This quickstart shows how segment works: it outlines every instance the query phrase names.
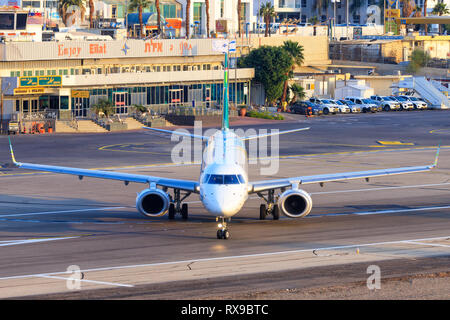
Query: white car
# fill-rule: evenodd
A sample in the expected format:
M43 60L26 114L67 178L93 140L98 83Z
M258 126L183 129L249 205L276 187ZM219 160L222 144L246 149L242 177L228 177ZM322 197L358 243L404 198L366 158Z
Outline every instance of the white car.
M359 97L346 97L345 100L348 100L353 102L361 108L361 112L365 113L368 112L377 112L378 110L378 106L374 103L363 101L366 99Z
M333 103L329 100L325 99L314 98L310 98L309 101L317 104L321 105L321 106L323 110L323 114L326 115L330 113L335 114L339 112L339 110L338 105L337 105Z
M399 102L394 99L390 97L378 96L371 96L370 98L375 101L382 107L383 111L400 110L401 107Z
M361 108L353 102L349 100L341 99L336 101L339 102L348 106L350 110L351 113L359 113L361 112Z
M329 100L333 103L339 108L339 113L350 113L351 111L350 107L343 103L338 100Z
M427 109L428 107L427 103L424 101L416 97L408 96L401 95L403 96L399 96L399 98L404 98L409 100L413 105L415 110L423 109Z
M413 104L409 99L398 96L396 96L392 97L400 103L400 110L412 110L414 109L414 105Z

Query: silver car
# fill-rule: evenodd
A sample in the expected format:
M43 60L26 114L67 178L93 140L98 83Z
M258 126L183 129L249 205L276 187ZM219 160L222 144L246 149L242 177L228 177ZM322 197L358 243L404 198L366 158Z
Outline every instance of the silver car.
M324 116L325 115L330 114L330 113L335 114L339 112L339 109L337 105L330 102L330 100L324 99L314 98L310 98L309 101L320 105L322 107Z
M409 100L413 105L415 110L423 109L427 109L428 107L427 103L424 101L416 97L402 95L398 97L400 98L404 98Z
M413 110L414 108L414 106L412 102L405 98L398 96L394 96L391 98L393 98L399 102L400 104L400 110Z
M349 113L351 112L350 107L338 100L329 100L333 103L339 108L339 113Z
M351 113L360 113L361 111L361 107L353 102L349 100L341 99L337 101L348 106L350 110Z

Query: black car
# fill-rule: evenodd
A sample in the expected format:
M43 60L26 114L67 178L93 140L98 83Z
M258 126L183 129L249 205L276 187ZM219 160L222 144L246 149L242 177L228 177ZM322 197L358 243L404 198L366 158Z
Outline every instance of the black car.
M323 111L322 107L314 103L307 101L299 101L292 105L290 108L291 113L305 114L305 115L309 113L307 111L309 107L313 115L319 115L323 113Z

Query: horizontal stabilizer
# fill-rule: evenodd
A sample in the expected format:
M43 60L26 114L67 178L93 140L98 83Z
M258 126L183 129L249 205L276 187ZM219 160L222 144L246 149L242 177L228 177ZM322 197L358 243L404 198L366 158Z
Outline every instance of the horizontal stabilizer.
M186 136L193 138L205 140L208 140L208 137L197 135L179 131L174 131L162 129L153 128L147 127L142 127L145 129L160 132L173 134L177 135Z
M305 127L307 128L302 128L284 131L278 131L265 134L255 135L244 137L241 139L244 140L258 139L260 138L278 135L296 132L308 130L311 128L309 127Z

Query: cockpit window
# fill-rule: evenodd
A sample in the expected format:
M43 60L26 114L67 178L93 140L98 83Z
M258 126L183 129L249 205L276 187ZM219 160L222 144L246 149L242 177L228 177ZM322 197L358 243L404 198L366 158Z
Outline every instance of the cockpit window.
M211 176L210 174L210 178L208 182L210 184L223 184L223 175L216 175L212 174Z
M235 175L224 175L224 184L239 184L239 181L237 176Z
M207 183L210 177L210 174L205 174L204 178L203 179L203 183Z
M208 184L239 184L243 183L244 179L241 175L237 176L238 175L218 175L210 174L209 177ZM206 177L205 180L203 181L206 181Z
M244 184L245 182L245 180L242 175L241 176L239 173L238 178L241 184Z

